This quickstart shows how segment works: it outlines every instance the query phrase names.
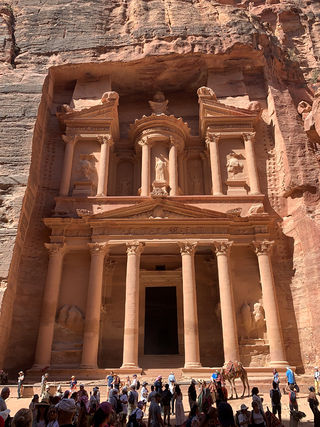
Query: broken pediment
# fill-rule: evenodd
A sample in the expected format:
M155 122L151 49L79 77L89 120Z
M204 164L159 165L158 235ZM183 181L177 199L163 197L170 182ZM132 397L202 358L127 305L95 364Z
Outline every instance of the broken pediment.
M180 202L175 202L164 199L157 200L145 201L132 206L118 209L93 215L85 215L86 219L90 220L107 219L143 219L147 220L162 219L214 219L212 218L221 219L229 219L234 218L234 215L224 213L196 207L184 204Z
M116 92L109 92L105 94L101 100L101 104L79 110L74 109L67 105L61 107L61 111L57 112L57 116L63 129L70 133L80 132L89 133L97 133L101 132L106 133L111 133L114 140L119 140L119 134L118 105L119 97Z
M211 131L217 132L237 134L244 132L253 132L255 123L260 116L260 110L257 108L246 109L227 105L217 101L214 92L209 88L201 88L198 90L199 108L199 117L200 135L204 138L209 127ZM206 91L203 89L209 89Z

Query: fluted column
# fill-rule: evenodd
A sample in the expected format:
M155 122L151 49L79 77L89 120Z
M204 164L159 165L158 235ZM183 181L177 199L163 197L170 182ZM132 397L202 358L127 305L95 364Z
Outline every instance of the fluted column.
M250 133L244 133L243 136L244 141L246 158L247 162L248 178L249 180L250 194L254 195L257 194L261 194L257 167L255 154L254 147L255 133L254 132Z
M103 276L103 272L104 260L107 248L107 243L90 243L88 244L91 255L91 260L88 286L86 304L86 308L84 329L81 368L97 368L97 361L99 341L100 318Z
M149 196L150 192L150 146L147 138L143 138L139 141L139 145L141 145L142 149L142 154L141 175L141 196L145 196L143 197Z
M63 167L61 180L60 185L60 190L59 192L60 196L68 196L70 188L70 184L72 169L74 150L75 144L77 140L77 136L70 136L62 135L62 138L65 143L65 149Z
M224 354L225 362L239 360L238 336L237 329L232 282L230 271L230 250L233 242L227 241L214 241L214 246L217 259L218 273L220 297L222 327Z
M184 336L185 358L185 368L195 368L201 366L200 359L199 336L198 325L197 302L197 298L194 263L194 256L196 245L196 243L186 242L179 242L180 251L182 259L182 270L183 292L183 303L184 325Z
M138 345L139 323L139 280L140 256L143 246L141 242L133 241L127 243L127 259L126 282L125 316L124 327L123 358L122 368L138 368Z
M258 259L260 278L262 290L263 304L265 313L267 333L270 351L270 366L286 366L287 364L281 325L273 275L272 266L270 256L272 248L273 242L267 241L258 241L253 242L254 249Z
M220 162L219 146L218 143L220 138L220 134L208 133L207 136L206 141L210 156L211 175L212 183L212 195L222 195L222 182Z
M170 192L170 196L176 196L178 192L178 182L177 161L177 146L175 142L171 140L171 145L169 151L169 180Z
M45 246L49 252L49 260L46 281L42 301L40 323L36 348L35 354L34 367L38 368L50 366L51 360L51 355L54 332L55 320L59 294L63 262L63 258L65 251L65 245L62 243L46 243Z
M107 195L108 185L109 167L110 147L112 146L113 142L111 135L104 135L97 138L101 145L101 149L99 167L98 182L97 191L97 195L101 196L102 195Z

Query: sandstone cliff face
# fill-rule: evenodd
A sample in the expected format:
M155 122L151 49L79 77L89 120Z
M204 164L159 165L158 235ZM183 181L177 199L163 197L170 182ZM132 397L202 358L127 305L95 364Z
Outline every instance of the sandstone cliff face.
M157 87L171 92L185 87L194 90L209 82L210 69L220 76L219 85L213 88L221 99L230 98L232 103L260 100L263 105L265 144L269 159L266 169L269 206L282 218L282 230L292 243L285 242L277 248L275 260L279 295L288 301L282 311L295 310L296 325L287 325L283 316L284 334L297 327L300 343L287 342L299 356L292 357L291 362L305 368L315 363L316 346L320 338L320 326L317 311L320 301L318 286L320 275L319 242L319 170L317 140L310 138L304 130L302 118L297 114L297 105L303 99L311 104L319 84L320 6L316 1L259 1L163 0L71 1L12 0L0 5L0 144L1 148L0 205L0 250L1 256L0 279L0 348L24 348L25 369L31 366L40 311L39 298L46 272L47 256L42 246L48 235L40 219L50 214L58 188L59 169L57 163L61 154L55 152L59 130L55 114L57 106L69 102L75 79L110 74L116 91L128 95L135 90L151 92ZM294 274L283 274L281 264L287 264ZM319 123L319 110L314 106L314 122ZM5 352L0 352L0 366L4 364ZM29 323L25 324L31 309L34 313ZM235 78L234 70L240 71Z

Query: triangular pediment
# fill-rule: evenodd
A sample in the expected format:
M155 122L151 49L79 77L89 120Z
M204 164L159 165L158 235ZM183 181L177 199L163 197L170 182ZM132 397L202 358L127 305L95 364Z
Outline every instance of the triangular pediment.
M230 106L217 101L210 100L206 100L203 104L203 117L226 117L230 118L230 117L247 119L251 120L255 120L257 117L257 112L237 107Z
M120 208L114 210L88 216L86 216L87 220L112 219L116 220L135 219L140 220L175 219L211 219L215 218L226 219L233 218L233 215L206 209L204 209L165 199L151 199L128 207Z

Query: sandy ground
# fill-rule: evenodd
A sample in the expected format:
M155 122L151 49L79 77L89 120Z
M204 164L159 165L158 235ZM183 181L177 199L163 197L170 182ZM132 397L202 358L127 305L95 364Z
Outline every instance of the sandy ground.
M300 392L298 399L299 410L303 411L307 415L303 419L301 423L307 427L314 425L313 420L313 415L311 411L307 402L307 395ZM11 411L11 417L21 408L27 408L31 400L30 398L24 398L18 399L15 397L9 397L6 402L7 402L7 406ZM283 423L285 427L289 426L289 416L288 395L282 395L282 413ZM234 411L239 409L241 404L244 403L251 409L251 398L245 397L246 398L241 398L230 400L229 401L234 410ZM264 397L264 409L268 406L271 408L269 395L266 393L260 393L260 397ZM186 415L189 408L188 402L186 396L184 396L184 406ZM101 398L102 401L106 399L106 396L103 392ZM175 425L175 421L173 416L171 420L171 425ZM89 391L89 388L86 389Z

